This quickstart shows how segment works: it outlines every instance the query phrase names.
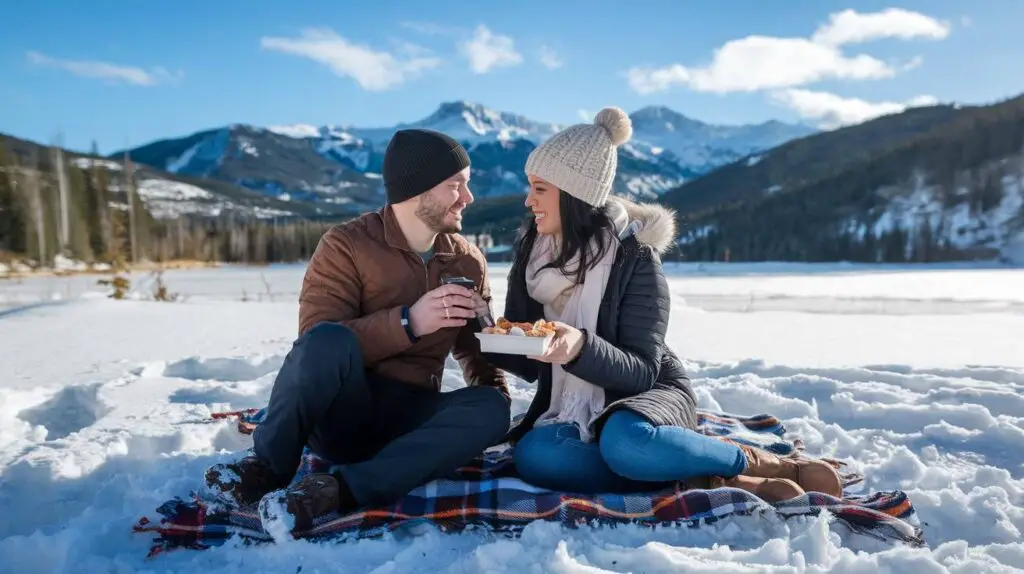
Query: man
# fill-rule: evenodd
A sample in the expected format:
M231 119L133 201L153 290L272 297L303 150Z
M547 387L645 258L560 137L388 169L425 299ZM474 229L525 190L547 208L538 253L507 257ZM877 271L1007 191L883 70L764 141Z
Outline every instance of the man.
M254 455L232 464L214 466L206 478L209 485L229 492L241 503L252 503L292 482L305 445L333 464L329 473L307 476L285 494L285 508L295 519L294 531L309 529L314 518L333 511L350 512L367 505L392 502L420 484L449 473L504 438L510 423L510 402L503 374L484 359L479 350L477 312L485 312L491 302L486 261L480 251L460 235L463 209L474 200L469 190L469 156L456 140L435 131L409 129L396 132L385 151L382 173L388 206L326 231L308 265L300 295L299 336L285 360L272 390L265 420L254 430ZM445 361L450 352L460 364L468 387L440 393ZM443 277L462 276L475 280L475 291L458 285L442 285Z

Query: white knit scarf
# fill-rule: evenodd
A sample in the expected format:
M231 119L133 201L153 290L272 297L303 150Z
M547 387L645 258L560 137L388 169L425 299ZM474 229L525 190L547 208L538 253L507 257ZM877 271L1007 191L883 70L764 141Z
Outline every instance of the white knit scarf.
M544 305L545 320L561 322L595 334L600 306L619 245L613 234L607 233L605 239L608 250L586 273L585 281L581 284L574 284L575 277L566 276L557 268L540 269L555 258L557 250L556 240L550 235L539 235L534 244L526 270L527 289L530 296ZM604 408L605 400L604 389L568 373L560 365L552 364L552 390L550 406L538 419L536 424L553 423L571 423L577 425L582 441L591 441L591 423ZM578 262L578 254L565 266L573 271Z

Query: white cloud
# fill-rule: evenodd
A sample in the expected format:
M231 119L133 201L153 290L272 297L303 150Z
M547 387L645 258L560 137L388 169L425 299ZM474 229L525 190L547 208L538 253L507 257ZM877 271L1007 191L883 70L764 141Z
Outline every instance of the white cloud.
M820 44L837 46L846 44L861 43L887 38L893 38L906 40L920 38L938 40L948 38L950 25L920 13L897 8L889 8L878 12L862 14L850 9L830 15L828 24L821 26L812 37L812 41Z
M488 72L497 67L520 65L523 61L523 56L514 48L514 42L511 37L495 34L484 25L479 25L476 29L472 38L459 44L459 51L469 62L470 68L474 73L483 74Z
M541 46L539 51L538 58L542 65L549 69L558 69L564 65L564 61L556 51L547 46Z
M381 91L391 89L419 76L424 72L440 65L441 60L422 47L406 43L400 48L404 54L397 55L351 42L329 29L307 29L297 38L261 37L261 46L265 49L308 58L326 66L336 75L351 78L362 88L371 91Z
M577 112L578 117L583 121L587 123L592 122L595 114L585 109L578 109Z
M463 27L425 21L404 21L399 24L403 28L422 35L434 37L463 38L472 36L472 38L457 43L456 47L460 54L469 61L471 70L478 74L486 73L496 67L520 65L524 60L523 55L517 51L512 37L495 34L487 26L479 25L474 31ZM565 62L561 55L550 46L542 45L536 52L537 60L545 67L552 70L561 68Z
M949 26L925 15L900 9L889 9L879 12L862 14L851 10L836 13L809 38L795 37L776 37L753 35L730 41L715 50L711 62L704 67L692 67L676 64L658 68L634 67L626 73L629 85L639 94L649 94L680 86L698 91L716 93L746 92L797 87L825 80L876 80L895 76L898 70L886 62L867 54L846 55L840 50L844 45L886 38L910 39L915 38L942 39L948 35ZM920 65L920 56L901 68Z
M80 77L106 80L118 83L125 83L140 86L151 86L164 83L174 83L180 80L184 74L180 71L172 73L162 67L155 67L148 70L138 67L115 64L107 62L91 60L73 60L56 58L34 51L29 51L25 54L31 64L63 70Z
M845 56L836 48L817 44L802 38L777 38L761 36L751 36L728 42L716 51L711 65L701 68L690 68L677 64L658 69L632 68L628 73L629 84L637 93L646 94L661 91L677 86L684 86L697 91L718 93L747 92L802 85L829 79L850 79L859 80L889 78L895 75L895 71L885 63L869 55Z
M871 102L857 98L847 98L832 93L802 89L787 89L773 92L772 97L775 101L792 109L805 119L816 120L821 128L830 129L846 125L860 123L884 115L902 112L909 107L932 105L938 103L937 98L927 95L921 95L904 102L885 101L881 102Z

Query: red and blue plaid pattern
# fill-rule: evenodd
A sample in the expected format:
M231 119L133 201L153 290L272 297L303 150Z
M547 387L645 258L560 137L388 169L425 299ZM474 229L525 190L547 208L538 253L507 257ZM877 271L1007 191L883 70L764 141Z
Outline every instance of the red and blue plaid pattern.
M297 536L317 541L365 538L426 525L451 533L479 526L491 532L514 534L535 520L555 521L572 528L587 525L637 524L653 526L679 525L694 527L731 516L774 513L783 517L817 515L823 508L852 531L886 541L917 546L925 545L917 516L906 494L898 490L867 495L846 494L842 500L814 492L772 506L748 492L732 488L685 490L678 486L648 493L584 495L544 490L521 481L516 474L509 449L487 452L446 479L433 481L416 488L393 504L342 516L333 514L320 518L311 530ZM263 527L257 506L239 507L208 493L194 493L191 501L175 497L156 510L162 516L157 524L143 517L134 528L138 532L157 532L150 555L177 548L200 549L220 545L236 535L255 543L273 540ZM725 440L758 446L783 455L800 449L800 443L782 440L785 430L777 418L767 415L745 417L703 410L699 412L699 431ZM262 421L264 410L251 410L216 414L215 418L238 417L238 431L248 434ZM326 470L330 464L306 450L295 481L309 473ZM854 473L843 473L847 489L863 479Z

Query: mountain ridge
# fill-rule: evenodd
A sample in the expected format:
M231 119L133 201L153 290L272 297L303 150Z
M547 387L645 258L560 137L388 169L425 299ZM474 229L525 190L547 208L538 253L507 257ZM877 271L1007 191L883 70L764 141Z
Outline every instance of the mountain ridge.
M435 129L456 138L466 146L473 162L474 191L482 198L523 192L527 184L522 169L526 156L537 145L568 125L534 120L511 112L494 110L482 104L463 100L450 100L442 102L425 118L383 127L357 127L347 124L258 126L238 123L202 130L178 137L161 138L127 150L133 160L174 173L183 173L221 180L285 200L295 197L316 203L349 203L362 210L383 205L383 192L379 173L383 153L392 134L399 129L415 127ZM642 125L634 129L633 139L619 148L620 168L615 184L616 193L637 199L654 200L663 192L745 154L807 133L812 128L781 123L765 124L772 133L761 134L756 126L717 126L686 118L687 132L683 134L662 130L647 137ZM686 117L663 106L658 108L678 123ZM121 149L108 157L119 157L126 151Z

